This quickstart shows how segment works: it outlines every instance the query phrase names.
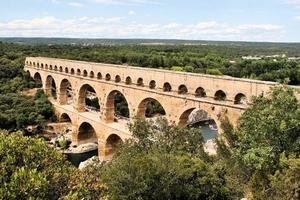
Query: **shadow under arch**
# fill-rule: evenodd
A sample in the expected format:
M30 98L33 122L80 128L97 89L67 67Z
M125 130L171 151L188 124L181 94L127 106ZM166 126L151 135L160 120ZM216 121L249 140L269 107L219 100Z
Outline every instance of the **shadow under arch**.
M117 90L112 90L108 95L106 100L106 104L105 118L108 123L111 123L115 121L115 116L118 117L129 118L130 116L128 105L128 103L125 97L121 92Z
M45 87L46 93L47 95L53 97L56 101L57 97L57 89L56 84L54 78L50 75L48 75L46 79Z
M149 118L157 116L155 115L159 115L163 116L166 115L166 112L164 108L159 101L153 98L144 98L140 103L138 107L137 116L138 117L144 117Z
M93 127L90 123L86 122L83 122L79 127L77 137L77 141L79 145L82 144L89 143L93 143L98 141L95 129Z
M60 104L65 105L70 105L74 102L73 97L74 97L73 94L73 89L71 84L69 80L67 79L63 79L61 82L59 90L59 100Z
M100 112L100 106L98 96L95 90L92 86L88 84L83 84L79 90L77 108L78 112L82 112L91 111Z

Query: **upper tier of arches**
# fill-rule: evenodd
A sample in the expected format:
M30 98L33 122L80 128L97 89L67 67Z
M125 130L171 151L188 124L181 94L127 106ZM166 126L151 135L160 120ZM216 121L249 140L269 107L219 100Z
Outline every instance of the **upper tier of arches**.
M157 91L189 97L198 99L208 99L218 101L223 101L231 102L231 104L241 105L245 105L249 104L249 99L251 99L251 96L247 96L243 91L237 91L236 94L232 94L232 91L226 91L226 87L221 87L212 92L210 85L187 85L187 83L178 84L178 82L172 84L172 80L163 82L157 80L153 80L153 78L149 81L142 77L138 77L129 74L127 75L109 72L105 71L105 68L97 70L92 70L79 68L74 66L74 67L63 66L46 63L33 62L27 60L26 65L36 68L41 68L44 70L48 70L53 71L56 73L62 73L89 79L101 80L109 82L113 82L117 84L121 84L135 86L139 89L143 88L148 89L152 91ZM229 93L231 94L229 99Z

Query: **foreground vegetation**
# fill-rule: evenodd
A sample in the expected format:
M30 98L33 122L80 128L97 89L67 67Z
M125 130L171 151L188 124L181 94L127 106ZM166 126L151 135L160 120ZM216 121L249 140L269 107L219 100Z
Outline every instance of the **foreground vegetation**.
M198 69L204 70L213 69L222 72L235 66L227 66L228 55L208 54L200 56L198 47L158 46L147 47L139 46L100 46L88 47L55 45L51 46L42 45L38 46L7 44L0 44L0 129L7 129L0 131L0 199L117 199L239 199L243 198L267 200L297 200L300 196L300 105L289 87L275 87L269 97L255 97L253 105L242 115L235 129L224 116L222 126L225 134L217 140L218 154L214 156L207 155L203 148L204 141L200 131L196 129L178 127L174 125L167 126L163 120L156 122L148 122L140 118L129 127L136 140L129 140L122 144L110 162L93 165L81 171L72 166L62 154L51 148L37 135L28 136L25 128L29 125L42 127L46 122L53 119L53 109L43 91L38 91L35 96L26 96L21 93L24 89L33 88L37 86L22 69L25 55L42 55L89 60L108 62L122 61L123 55L128 63L139 65L156 56L165 59L178 59L183 69L191 64L185 65L184 54L190 59L200 60L206 64L199 67L192 66L193 70ZM299 63L283 60L279 62L264 60L262 61L239 61L245 64L239 72L240 66L232 70L240 76L256 71L259 78L268 73L280 75L280 80L299 84L298 74ZM149 62L146 66L155 67ZM175 67L171 64L163 67Z

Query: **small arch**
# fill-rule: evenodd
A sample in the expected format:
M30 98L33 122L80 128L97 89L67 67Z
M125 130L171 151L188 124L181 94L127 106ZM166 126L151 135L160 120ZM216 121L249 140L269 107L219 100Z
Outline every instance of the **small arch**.
M118 75L116 75L115 80L116 84L117 83L121 82L121 77Z
M27 66L29 63L27 60L26 62Z
M95 72L91 71L89 76L90 78L94 78L94 73Z
M44 67L44 64L42 62L41 64L41 69L45 68Z
M163 91L166 92L171 92L172 88L170 84L171 83L165 82L167 83L164 83L163 87Z
M155 89L156 87L156 81L152 80L151 80L149 84L149 88L151 89Z
M45 69L48 70L49 68L48 69L48 64L45 64Z
M218 101L225 101L226 99L226 95L224 91L220 90L218 90L215 94L214 99Z
M246 96L242 93L238 93L235 97L234 102L234 104L238 104L245 105L247 104L247 100Z
M66 113L64 113L60 115L59 122L63 122L63 123L67 122L72 123L71 120L70 116Z
M55 64L54 69L55 72L56 70L57 72L58 68Z
M97 74L97 79L102 79L102 75L99 71Z
M73 67L71 70L71 74L74 75L75 73L75 71Z
M137 82L137 86L139 86L143 87L144 86L143 79L142 78L138 78Z
M128 85L132 84L132 80L131 77L127 76L129 77L126 77L125 84Z
M111 159L113 155L123 142L121 138L117 135L116 134L112 134L106 139L105 150L105 159L107 160Z
M108 74L106 74L105 79L106 81L110 81L111 80L111 76L108 72Z
M96 142L98 141L95 130L91 124L86 122L83 122L80 126L78 132L77 138L78 144L82 144Z
M33 64L34 68L36 65L34 61Z
M32 62L30 60L30 66L32 66Z
M63 68L64 67L60 66L59 71L62 72L63 72Z
M178 94L179 94L183 95L188 93L188 90L186 86L182 84L182 86L181 84L178 88Z
M65 67L65 73L69 73L69 71L67 67Z
M49 67L49 70L53 70L53 66L51 64Z
M206 90L205 92L204 88L200 87L198 87L195 92L195 97L204 97L208 96L206 94Z
M83 76L86 77L88 76L88 73L85 69L83 72Z
M36 87L38 88L42 88L43 83L42 85L42 79L40 73L36 72L34 75L34 77L33 77L36 83Z
M38 64L37 62L37 68L41 67L40 66L39 62Z
M166 115L165 109L163 107L160 102L155 99L151 98L146 98L139 104L138 109L137 115L138 117L142 117L151 118L157 116L162 116Z
M81 75L81 70L79 69L77 69L77 75Z

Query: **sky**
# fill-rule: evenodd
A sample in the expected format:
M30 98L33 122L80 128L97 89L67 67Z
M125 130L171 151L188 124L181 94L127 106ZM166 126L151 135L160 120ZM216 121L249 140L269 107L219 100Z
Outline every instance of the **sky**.
M300 42L300 0L0 0L0 37L52 37L85 38L134 38L167 39L208 40L235 41L257 41L280 42Z

